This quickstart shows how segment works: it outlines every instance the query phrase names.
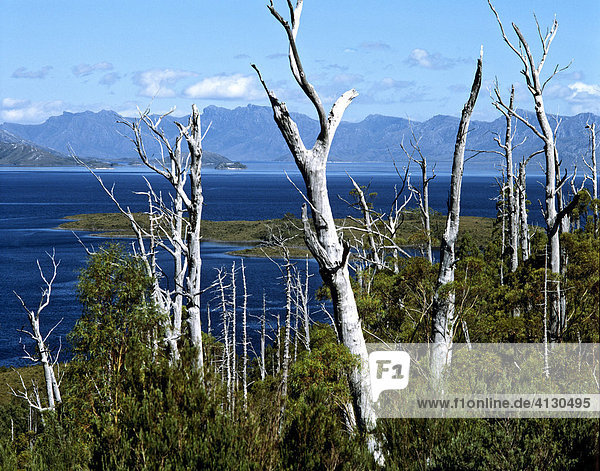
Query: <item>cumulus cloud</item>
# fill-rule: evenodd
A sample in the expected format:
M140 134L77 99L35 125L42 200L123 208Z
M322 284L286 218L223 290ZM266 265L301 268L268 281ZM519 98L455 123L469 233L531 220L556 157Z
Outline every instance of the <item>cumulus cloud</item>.
M139 95L149 97L157 97L159 98L172 97L176 95L175 91L171 88L177 81L197 74L191 72L171 69L153 69L139 72L133 76L134 83L140 87Z
M187 88L184 92L184 95L190 98L219 99L225 100L234 99L241 99L252 100L263 96L263 93L258 89L255 77L239 74L232 75L221 75L208 77Z
M440 70L452 68L457 64L465 61L460 59L454 59L445 57L438 53L429 53L427 50L419 48L414 48L405 61L410 66L436 70Z
M589 84L579 81L567 85L571 95L565 98L571 105L573 113L589 112L600 113L600 84Z
M25 67L21 67L15 70L12 75L12 78L40 79L45 78L53 67L51 66L45 66L40 69L41 70L29 71Z
M567 86L573 93L573 97L582 96L596 97L600 97L600 85L594 84L588 84L581 82L576 82Z
M2 121L26 124L36 124L45 121L48 117L62 113L65 107L65 103L59 100L54 101L32 102L29 100L25 100L10 98L3 98L1 105L0 114Z
M80 77L86 76L90 75L96 71L107 71L113 69L113 65L109 62L103 61L92 65L83 63L72 67L72 72L75 76Z

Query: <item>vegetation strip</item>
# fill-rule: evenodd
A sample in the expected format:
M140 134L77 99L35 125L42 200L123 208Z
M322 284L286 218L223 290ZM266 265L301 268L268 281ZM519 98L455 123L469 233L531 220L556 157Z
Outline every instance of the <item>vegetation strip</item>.
M300 220L289 214L279 219L248 221L202 221L202 236L204 241L209 241L252 245L252 247L234 251L234 255L255 257L276 256L280 254L279 248L267 247L270 233L276 233L288 240L288 246L293 257L303 257L309 253L304 243ZM74 215L66 217L67 222L60 225L58 229L77 231L89 231L107 237L130 237L134 235L126 217L119 213L95 213ZM494 219L485 217L461 216L461 235L468 237L477 247L485 247L492 236ZM417 213L408 212L399 234L400 243L406 247L416 247L421 243L422 233ZM434 246L438 244L446 217L436 212L431 219ZM350 229L357 224L347 218L335 220L343 228L346 238L361 237L360 232ZM144 213L134 213L135 219L145 227L149 227L148 215Z

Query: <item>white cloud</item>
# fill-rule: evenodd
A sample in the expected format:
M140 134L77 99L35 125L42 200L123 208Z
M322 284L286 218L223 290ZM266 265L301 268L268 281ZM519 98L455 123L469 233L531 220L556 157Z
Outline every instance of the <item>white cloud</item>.
M227 100L232 99L242 99L251 100L262 97L263 93L257 86L256 77L239 74L232 75L221 75L208 77L187 88L184 92L184 95L190 98L219 99Z
M159 98L172 97L176 95L175 91L171 87L178 81L184 78L196 75L192 72L170 69L152 69L143 72L139 72L134 76L133 80L140 88L139 94L142 96Z
M580 81L567 85L571 93L566 99L571 105L571 111L575 114L585 112L600 113L600 84L588 84Z
M12 78L40 79L45 78L53 67L51 66L43 66L40 70L34 71L28 71L25 67L21 67L15 70L12 75Z
M72 67L72 72L75 76L80 77L89 75L96 71L107 71L113 69L113 65L109 62L103 61L92 65L83 63Z
M59 114L63 112L65 108L65 103L59 100L39 102L32 102L28 100L22 100L11 98L4 98L2 101L2 106L0 111L0 115L3 121L24 124L35 124L43 122L51 116Z
M405 61L408 65L437 70L448 69L454 66L458 63L466 61L459 59L454 59L445 57L438 53L429 53L427 50L419 48L414 48Z
M577 97L579 95L597 96L600 97L600 85L592 84L588 84L581 82L576 82L567 86L573 93L573 97Z

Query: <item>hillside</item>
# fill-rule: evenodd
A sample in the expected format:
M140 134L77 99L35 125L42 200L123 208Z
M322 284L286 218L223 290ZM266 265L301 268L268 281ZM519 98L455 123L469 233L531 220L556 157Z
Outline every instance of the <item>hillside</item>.
M22 167L69 166L74 165L73 160L70 158L57 152L38 146L30 142L21 139L10 133L0 129L0 166Z

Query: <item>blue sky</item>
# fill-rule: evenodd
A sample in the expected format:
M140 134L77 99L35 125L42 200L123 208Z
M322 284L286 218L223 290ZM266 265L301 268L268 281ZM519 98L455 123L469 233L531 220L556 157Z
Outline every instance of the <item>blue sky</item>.
M265 0L124 1L38 0L3 0L3 26L0 33L0 122L38 123L66 111L112 109L126 116L134 116L137 107L163 112L176 105L176 116L188 113L192 102L202 108L211 104L228 108L253 104L269 106L250 64L255 62L269 85L291 110L315 116L310 104L302 95L289 73L286 39L282 28L268 12ZM421 121L438 114L459 115L467 96L481 43L484 47L484 84L474 118L490 120L498 116L491 103L489 90L496 76L505 94L512 83L517 84L516 106L531 110L532 102L520 74L520 62L502 41L499 28L485 0L442 1L392 0L355 1L305 0L298 41L305 70L327 106L348 88L357 88L359 95L346 112L345 118L356 122L371 114L393 115ZM586 111L600 113L600 4L598 0L561 1L551 0L496 0L495 5L512 40L511 22L517 23L536 52L540 52L533 12L544 30L556 16L560 24L542 75L549 75L557 63L563 66L573 61L569 69L554 78L545 91L548 112L571 115ZM286 2L278 0L274 3L282 13L287 13Z

